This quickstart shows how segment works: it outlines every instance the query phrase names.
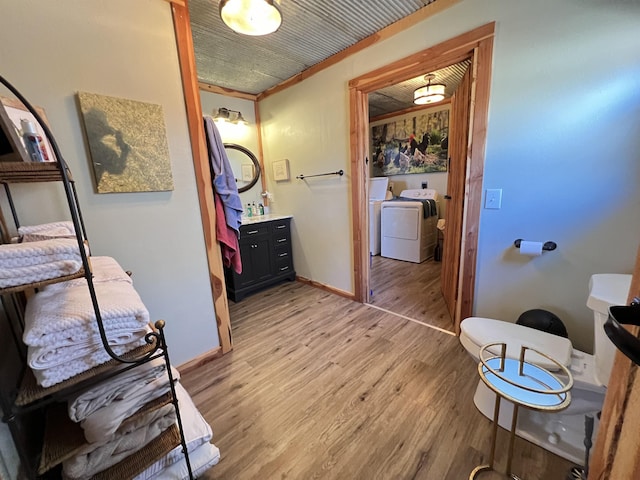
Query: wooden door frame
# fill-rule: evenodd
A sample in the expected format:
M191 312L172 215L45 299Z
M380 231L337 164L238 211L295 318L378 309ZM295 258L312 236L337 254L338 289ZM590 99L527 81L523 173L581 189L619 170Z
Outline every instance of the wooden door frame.
M189 12L185 2L178 2L171 1L171 5L187 116L202 224L205 244L219 340L222 354L233 350L233 345L229 310L221 251L216 237L215 224L216 219L213 192L203 121L203 115L200 97ZM218 348L211 351L213 357L217 354Z
M366 301L369 275L369 258L367 218L368 213L367 190L368 165L365 159L368 155L368 94L381 88L458 63L470 57L477 65L471 99L471 113L468 158L466 175L464 209L457 309L454 320L455 330L459 334L461 319L471 316L473 307L479 219L481 203L490 86L492 63L493 39L495 32L495 21L353 79L349 82L350 94L350 148L352 191L354 262L354 280L355 300L362 302Z
M638 454L640 447L640 367L634 364L621 352L617 351L608 385L597 436L590 464L588 480L613 479L625 479L640 478L640 458ZM635 265L627 303L631 303L635 297L640 297L640 246L637 253ZM640 337L640 327L628 326L627 328L635 337Z

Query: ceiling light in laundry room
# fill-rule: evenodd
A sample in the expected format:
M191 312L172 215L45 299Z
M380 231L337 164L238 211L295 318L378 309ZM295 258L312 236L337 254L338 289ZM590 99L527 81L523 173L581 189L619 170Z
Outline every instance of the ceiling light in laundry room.
M414 103L418 105L424 105L439 102L445 98L445 85L440 83L430 83L437 77L433 74L427 74L424 78L427 84L414 90Z
M220 0L219 7L220 16L224 23L237 33L252 36L260 36L269 34L277 31L282 22L282 14L275 0Z

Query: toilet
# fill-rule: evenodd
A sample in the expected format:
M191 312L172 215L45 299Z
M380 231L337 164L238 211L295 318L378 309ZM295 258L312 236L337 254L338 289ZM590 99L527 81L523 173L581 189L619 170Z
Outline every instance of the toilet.
M507 343L507 357L518 359L521 345L525 345L552 357L571 371L574 380L571 405L566 409L553 414L520 408L516 430L517 435L579 465L583 464L585 455L584 438L585 415L592 415L595 421L592 441L595 442L598 424L597 414L601 410L616 351L615 347L605 334L603 326L608 317L610 306L626 304L632 275L618 274L595 274L590 277L587 305L593 312L594 328L594 355L588 354L573 348L569 339L517 324L488 318L472 317L465 319L461 324L460 342L477 363L480 348L484 345L495 342ZM479 380L474 397L475 406L489 419L493 419L495 395L483 382ZM513 404L505 400L501 406L499 425L510 430L513 408ZM552 371L558 368L542 356L527 355L528 360Z

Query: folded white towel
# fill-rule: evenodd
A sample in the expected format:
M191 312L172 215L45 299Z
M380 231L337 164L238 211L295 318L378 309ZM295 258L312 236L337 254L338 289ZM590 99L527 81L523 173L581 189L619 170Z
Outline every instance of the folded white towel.
M93 285L104 282L121 281L131 284L133 283L131 278L118 263L114 258L103 256L91 256L90 261L91 269L93 277ZM79 286L83 286L88 289L87 280L84 278L79 278L70 281L52 284L44 287L43 290L53 290Z
M51 291L42 291L29 298L25 311L25 325L23 340L28 346L57 346L87 340L98 334L98 330L95 312L88 288L79 286ZM117 330L121 331L127 328L138 329L149 323L149 313L133 286L125 282L107 282L95 284L95 292L106 333Z
M62 222L57 222L28 226L22 226L18 228L18 233L22 242L30 242L50 239L55 238L67 238L76 239L75 233L74 224L70 221L60 221Z
M88 363L98 364L104 363L105 353L102 341L98 334L86 339L74 342L68 339L56 345L34 346L28 347L28 354L27 358L28 364L33 370L42 370L51 369L81 359ZM133 343L140 344L139 340L152 330L147 326L129 327L122 329L109 329L107 335L108 343L111 347L128 345Z
M91 443L102 442L113 436L123 422L149 402L162 396L170 390L168 376L163 368L164 374L146 383L130 384L127 389L124 385L116 400L104 407L98 409L83 419L81 423L86 440ZM172 375L178 375L178 371L172 368Z
M38 384L44 387L50 387L111 360L111 358L103 347L91 355L79 358L61 365L42 370L32 370ZM123 345L115 346L111 348L116 355L120 356L132 350L145 344L144 338Z
M63 471L65 478L80 480L88 479L97 473L112 466L141 449L177 421L173 404L168 404L123 425L116 435L103 444L93 443L85 445L71 458L63 462Z
M212 437L212 430L195 406L192 399L182 385L178 383L176 387L176 396L178 400L187 449L190 454L190 459L193 472L195 477L219 461L219 450L213 445L209 443ZM148 480L152 478L182 478L189 475L182 451L182 446L180 445L156 462L135 478L135 480ZM203 447L206 447L201 452L195 453ZM176 472L181 472L179 477ZM176 467L172 468L175 463Z
M6 244L0 245L0 288L5 288L52 279L64 275L69 275L78 271L82 267L82 262L77 241L70 239L53 239L41 241L15 244Z
M206 443L189 453L189 458L192 471L194 478L198 478L206 471L217 464L220 459L220 451L214 444ZM189 480L189 475L186 461L183 457L178 462L174 463L152 476L145 476L145 471L134 479L139 480Z
M92 386L80 392L76 395L68 399L68 410L69 418L75 422L80 422L98 410L108 407L113 403L119 403L133 393L135 394L135 390L146 385L162 376L166 377L166 365L163 358L158 358L140 366L121 373L107 380ZM123 369L125 365L117 368Z

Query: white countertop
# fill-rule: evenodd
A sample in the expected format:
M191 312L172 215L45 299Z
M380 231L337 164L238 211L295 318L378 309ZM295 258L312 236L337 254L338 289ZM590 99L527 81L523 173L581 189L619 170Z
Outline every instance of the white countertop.
M292 215L272 214L264 214L266 215L248 217L244 216L242 217L241 222L242 225L246 225L264 222L269 221L278 220L286 218L292 218Z

